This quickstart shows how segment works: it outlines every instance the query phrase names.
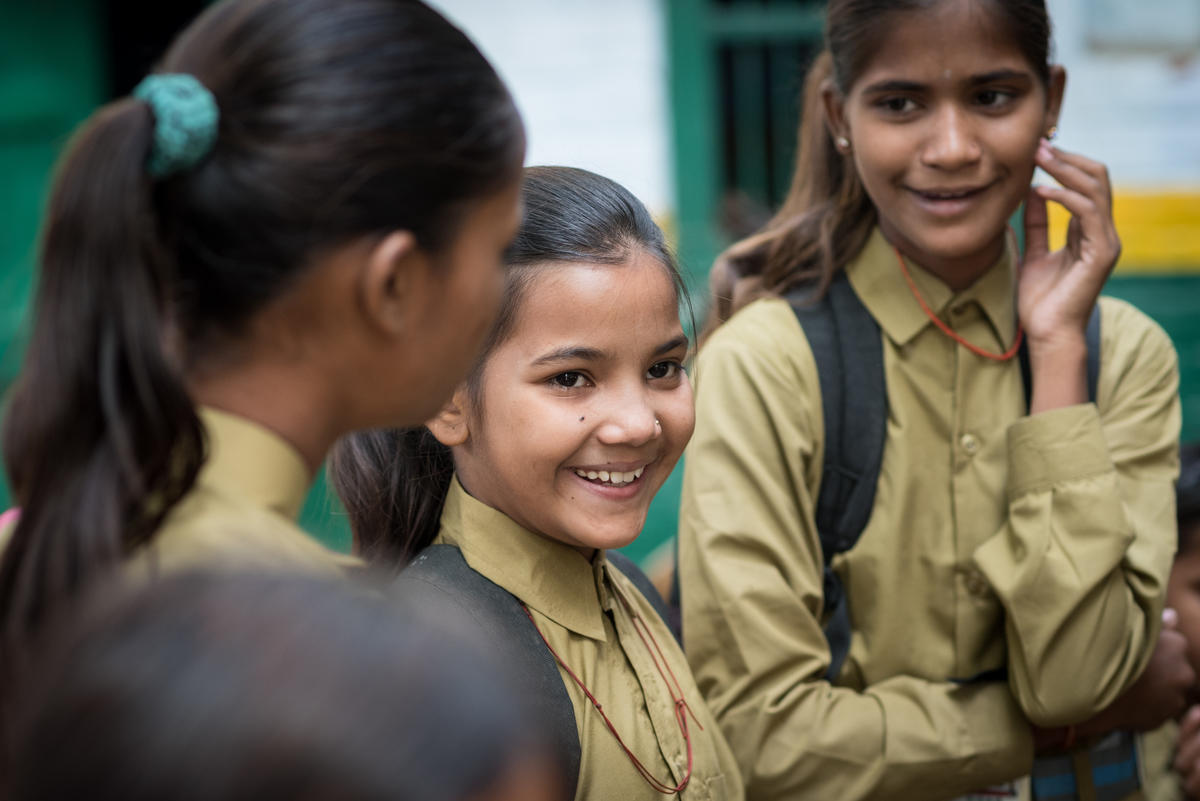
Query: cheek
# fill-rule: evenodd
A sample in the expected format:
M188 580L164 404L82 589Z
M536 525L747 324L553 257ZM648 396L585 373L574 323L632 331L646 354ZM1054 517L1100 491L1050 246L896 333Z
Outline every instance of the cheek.
M695 417L692 389L690 383L686 382L669 395L668 401L661 406L659 416L669 439L669 447L676 457L681 454L690 439L694 429Z

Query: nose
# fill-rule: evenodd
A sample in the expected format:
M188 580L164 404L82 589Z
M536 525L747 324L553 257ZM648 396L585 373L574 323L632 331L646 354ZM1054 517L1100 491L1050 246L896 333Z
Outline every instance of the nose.
M943 170L953 170L970 165L979 160L982 154L981 146L970 115L956 104L946 104L938 113L930 118L930 131L922 153L922 162L927 166Z
M645 391L631 389L627 391L613 392L605 399L604 420L597 430L596 436L603 444L641 446L660 435L661 427L650 399Z

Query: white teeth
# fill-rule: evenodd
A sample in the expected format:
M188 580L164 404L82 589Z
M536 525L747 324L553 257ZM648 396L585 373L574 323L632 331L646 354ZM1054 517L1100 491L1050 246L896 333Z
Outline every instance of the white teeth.
M586 477L592 480L595 480L599 478L599 474L595 471L590 471L586 473Z
M608 482L610 479L610 472L601 470L603 471L599 471L599 477L601 481Z
M632 474L634 479L640 478L643 473L645 468L644 466L636 469Z

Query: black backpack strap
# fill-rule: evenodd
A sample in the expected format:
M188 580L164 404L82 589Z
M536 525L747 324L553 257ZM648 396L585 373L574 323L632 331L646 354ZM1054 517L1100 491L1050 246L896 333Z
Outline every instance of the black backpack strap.
M822 300L812 303L808 286L799 288L787 295L813 352L819 377L824 423L824 466L815 514L824 564L823 589L825 609L828 615L825 632L832 656L826 678L835 680L850 649L851 623L847 599L837 574L831 568L833 557L854 547L871 516L887 432L888 405L880 328L852 288L844 272L837 274Z
M605 551L605 557L610 565L631 581L635 587L647 600L670 630L676 641L680 643L679 622L678 615L674 616L657 589L646 574L630 559L617 551Z
M1101 357L1101 316L1100 305L1097 301L1093 308L1085 332L1087 353L1086 360L1086 374L1088 398L1091 403L1097 402L1098 385ZM1023 381L1026 405L1026 409L1030 409L1032 389L1032 373L1027 341L1022 341L1018 354Z
M398 580L421 594L433 595L435 600L453 600L477 622L501 656L514 670L530 709L554 754L566 782L567 797L574 797L578 783L581 749L573 705L561 677L557 663L517 598L470 567L458 548L450 545L431 545L420 552Z

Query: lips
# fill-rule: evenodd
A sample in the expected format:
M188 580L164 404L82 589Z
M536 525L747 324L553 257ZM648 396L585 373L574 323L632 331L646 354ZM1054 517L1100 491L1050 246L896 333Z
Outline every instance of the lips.
M938 216L953 216L969 209L979 197L985 193L993 184L988 184L981 186L958 186L919 188L908 187L908 191L912 193L924 209Z

